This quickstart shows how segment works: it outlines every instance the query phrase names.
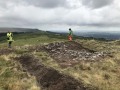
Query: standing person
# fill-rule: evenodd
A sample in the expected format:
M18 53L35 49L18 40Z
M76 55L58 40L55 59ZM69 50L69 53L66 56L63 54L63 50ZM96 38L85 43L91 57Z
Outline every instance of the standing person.
M13 41L13 33L9 32L7 34L8 48L11 48L11 45Z
M70 29L72 28L69 28L68 40L71 41L72 41L73 33L74 32Z

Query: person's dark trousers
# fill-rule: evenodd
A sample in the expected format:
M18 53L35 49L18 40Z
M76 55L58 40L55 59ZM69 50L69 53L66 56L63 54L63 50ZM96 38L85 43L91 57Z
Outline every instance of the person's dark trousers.
M9 41L8 44L8 48L11 48L12 41Z

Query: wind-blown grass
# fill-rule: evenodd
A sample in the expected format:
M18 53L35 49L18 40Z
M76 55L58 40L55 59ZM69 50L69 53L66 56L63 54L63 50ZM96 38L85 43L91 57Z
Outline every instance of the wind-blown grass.
M112 57L107 57L102 60L94 62L81 62L76 65L72 67L65 68L61 68L56 61L51 58L46 52L28 52L28 50L24 48L21 47L24 46L29 46L40 45L42 44L43 45L46 43L56 42L67 41L67 37L65 36L54 35L46 34L32 34L28 33L30 34L23 34L15 35L14 37L15 41L13 43L13 50L15 47L16 51L12 54L5 56L7 55L4 55L0 56L0 90L37 90L41 89L37 86L36 81L36 79L32 76L25 72L23 72L23 70L19 63L15 62L12 58L22 54L25 53L31 53L36 56L36 57L41 59L41 62L45 65L53 68L60 71L60 72L71 76L83 82L86 86L88 85L99 88L97 89L100 90L120 90L120 42L119 40L115 41L109 41L109 42L90 39L89 40L85 39L79 39L75 41L79 43L83 46L92 50L98 51L102 51L106 52L111 53ZM5 41L1 41L0 48L6 48L7 46L7 42Z

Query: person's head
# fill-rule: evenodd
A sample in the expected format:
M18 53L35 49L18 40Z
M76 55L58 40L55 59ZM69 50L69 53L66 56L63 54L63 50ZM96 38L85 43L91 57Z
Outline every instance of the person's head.
M69 28L69 31L71 31L71 28Z

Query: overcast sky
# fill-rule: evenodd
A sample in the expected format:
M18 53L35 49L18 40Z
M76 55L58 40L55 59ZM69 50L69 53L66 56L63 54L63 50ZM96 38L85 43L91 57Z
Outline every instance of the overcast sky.
M44 30L68 30L69 27L73 28L72 29L78 31L76 30L91 31L91 30L98 31L105 31L103 30L112 31L120 31L120 1L118 0L0 0L0 27L13 27L32 28L36 28Z

